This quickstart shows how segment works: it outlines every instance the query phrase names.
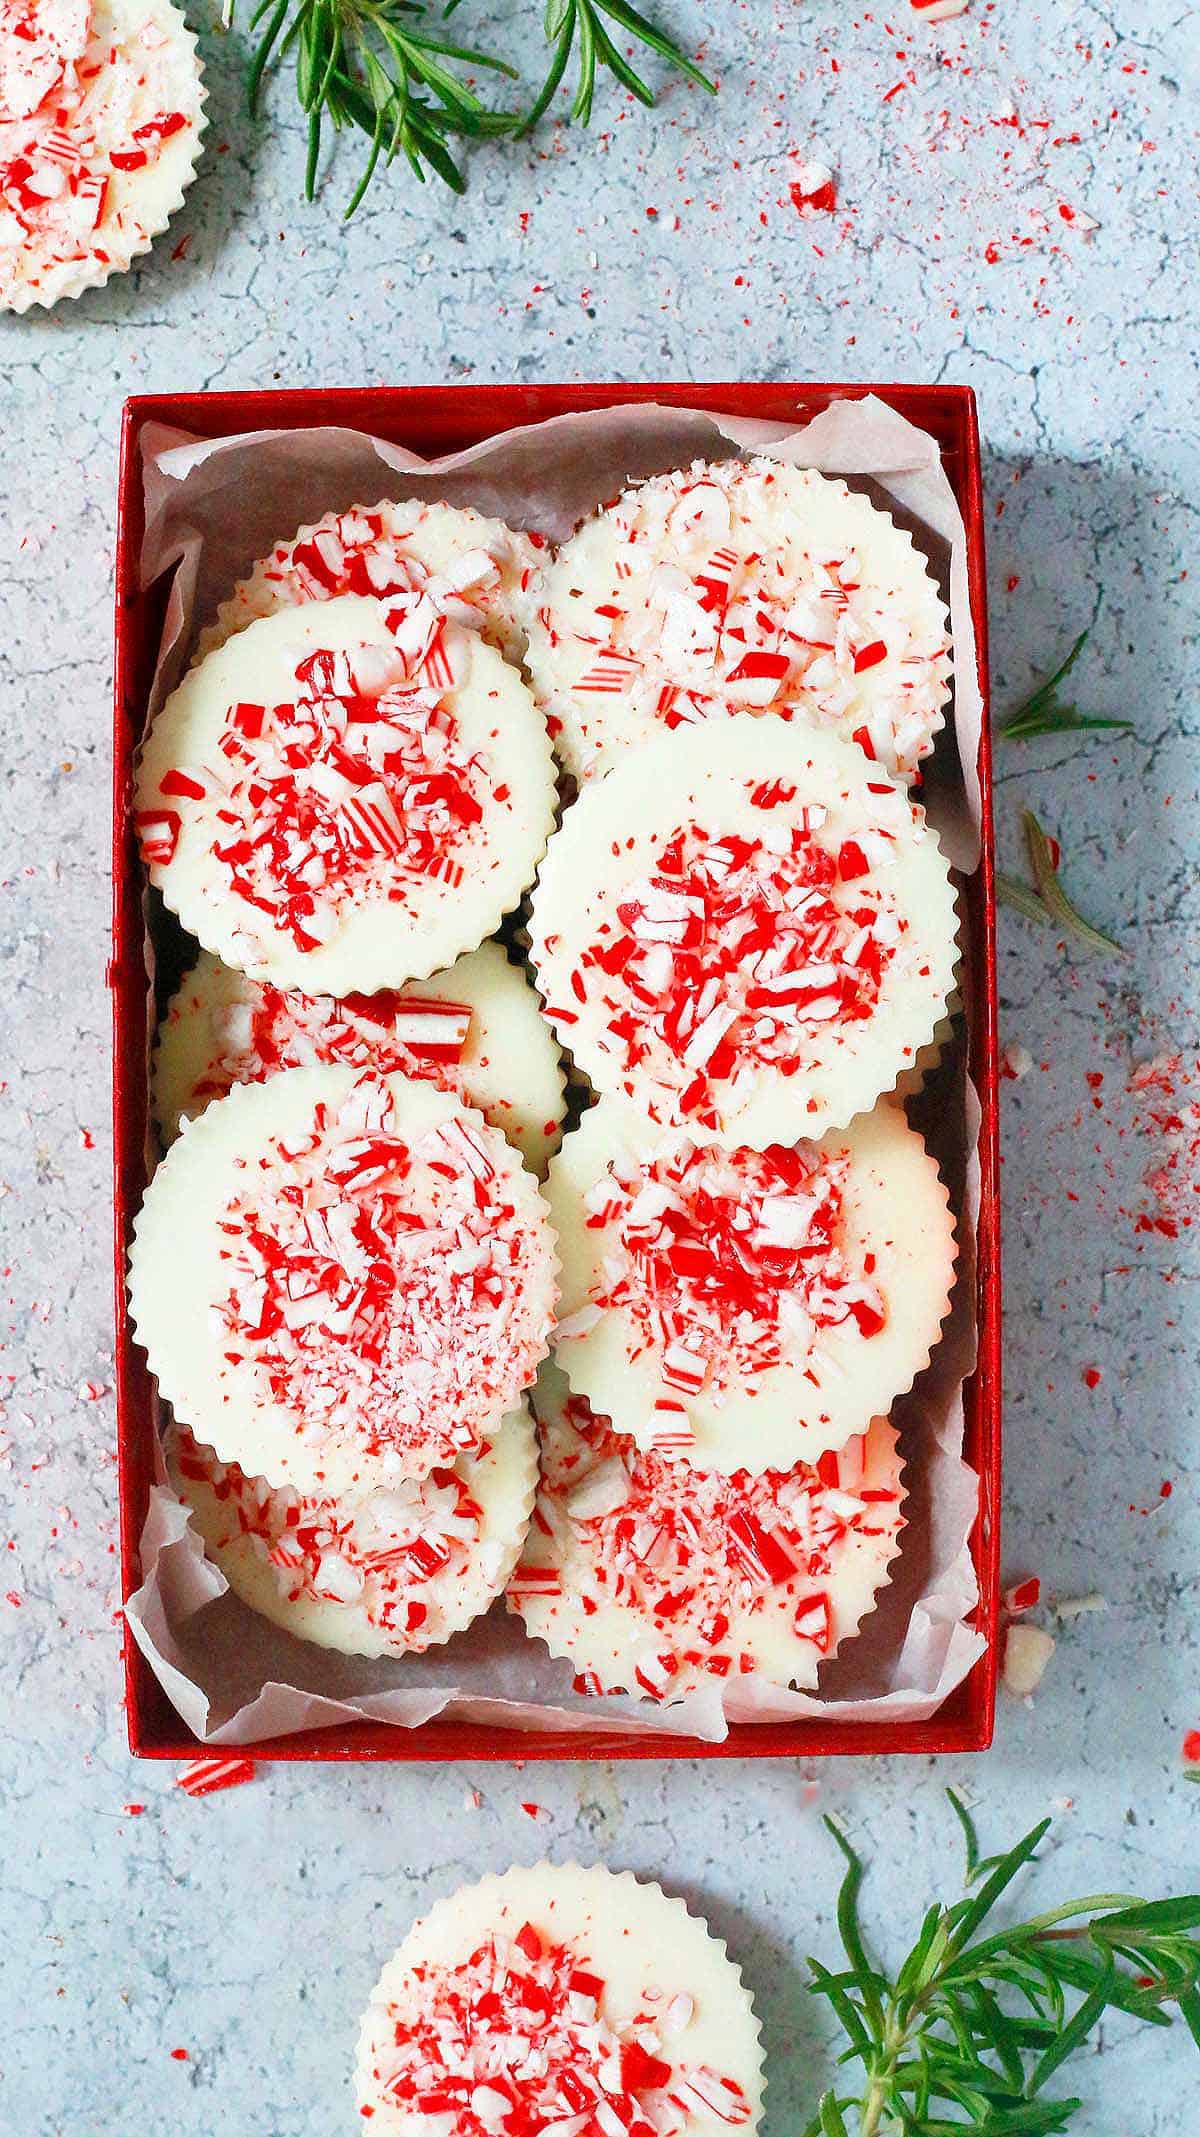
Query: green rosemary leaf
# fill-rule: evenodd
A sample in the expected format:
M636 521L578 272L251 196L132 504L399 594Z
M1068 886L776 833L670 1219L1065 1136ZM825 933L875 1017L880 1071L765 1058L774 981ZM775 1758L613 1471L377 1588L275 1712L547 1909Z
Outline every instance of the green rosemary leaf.
M1192 1929L1200 1926L1200 1896L1131 1905L1089 1924L1091 1936L1099 1939L1118 1932L1123 1937L1133 1933L1137 1936Z
M923 1990L938 1971L945 1951L946 1934L944 1910L938 1902L928 1910L916 1943L901 1967L896 1983L896 2001L902 2006L905 1999Z
M995 887L998 902L1020 912L1024 917L1042 925L1048 925L1050 917L1037 892L1017 879L997 870L995 876Z
M1042 1841L1050 1821L1041 1822L1005 1853L983 1857L974 1822L959 1801L952 1804L967 1843L967 1870L976 1887L952 1907L928 1907L912 1948L891 1984L868 1959L857 1909L864 1866L833 1820L825 1821L847 1861L837 1917L849 1967L835 1974L814 1960L812 1991L828 1998L848 2041L839 2062L862 2064L863 2095L856 2102L827 2092L804 2137L964 2137L1058 2137L1083 2109L1078 2098L1042 2098L1044 2088L1093 2033L1104 2012L1113 2007L1157 2025L1171 2022L1163 2004L1176 2003L1193 2040L1200 2046L1200 1937L1200 1895L1151 1901L1105 1892L1065 1903L1004 1928L978 1935Z
M1096 2022L1111 2003L1110 1990L1116 1978L1115 1962L1110 1954L1106 1967L1102 1970L1093 1987L1054 2041L1041 2054L1029 2078L1026 2090L1030 2097L1040 2091L1045 2082L1090 2034Z
M1126 954L1121 944L1088 922L1071 902L1062 886L1048 837L1033 812L1025 809L1022 818L1038 893L1050 917L1092 949L1121 956Z
M964 1835L966 1858L964 1882L968 1887L974 1883L980 1864L980 1851L977 1831L973 1818L955 1789L948 1787L945 1793Z
M545 114L573 57L577 55L578 73L569 115L585 127L589 123L593 107L598 67L605 69L644 105L653 106L657 96L619 47L608 25L632 38L706 91L715 94L716 86L664 31L625 0L547 0L542 21L551 56L547 75L519 131L526 132Z
M1081 715L1073 704L1063 703L1057 698L1057 685L1070 673L1088 640L1089 633L1085 630L1078 636L1066 657L1054 673L1034 690L998 729L999 736L1006 740L1023 740L1042 735L1072 731L1131 730L1134 723L1128 719Z
M845 1858L847 1867L839 1893L837 1908L838 1925L844 1949L861 1996L866 2020L871 2031L877 2038L883 2027L883 2006L880 1993L880 1978L868 1959L859 1927L857 1904L863 1873L862 1861L834 1820L826 1815L823 1822Z
M1051 1826L1052 1819L1046 1818L1033 1828L1006 1854L999 1858L997 1864L975 1895L949 1911L952 1928L948 1949L948 1971L977 1928L991 1912L998 1899L1032 1857Z
M1182 2017L1196 2045L1200 2049L1200 1988L1192 1987L1181 1994L1178 1998L1178 2006Z
M857 2056L865 2060L872 2051L873 2043L858 2011L842 1982L828 1972L818 1960L810 1957L807 1962L813 1975L812 1992L824 1995L832 2005L851 2043L841 2060L850 2060Z
M838 2101L832 2093L826 2093L821 2100L819 2113L820 2117L819 2126L822 2137L849 2137L846 2124Z

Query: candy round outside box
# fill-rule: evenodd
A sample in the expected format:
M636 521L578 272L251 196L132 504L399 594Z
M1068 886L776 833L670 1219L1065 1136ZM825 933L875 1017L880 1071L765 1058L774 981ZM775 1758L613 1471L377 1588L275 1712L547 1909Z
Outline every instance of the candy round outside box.
M901 1545L905 1494L897 1432L884 1418L819 1466L753 1476L707 1474L638 1450L635 1443L571 1392L561 1372L543 1367L535 1397L541 1448L541 1482L536 1512L509 1587L509 1603L531 1635L574 1663L579 1688L668 1704L714 1678L724 1684L726 1711L746 1710L744 1680L811 1690L822 1668L870 1617Z
M360 2115L386 2137L471 2137L505 2109L524 2109L530 2130L651 2127L661 2137L713 2137L717 2130L758 2131L766 2087L759 2025L739 1970L705 1924L655 1886L605 1869L543 1863L486 1878L440 1901L410 1932L375 1988L360 2034L355 2083Z
M72 299L128 269L169 224L195 174L205 122L202 72L194 35L171 0L41 0L34 9L0 4L0 165L6 172L5 198L0 207L0 308L20 313Z
M448 1093L402 1077L357 1077L352 1069L289 1070L258 1085L241 1085L186 1128L154 1175L135 1228L129 1271L131 1316L163 1395L198 1439L250 1475L327 1497L384 1486L473 1454L531 1381L547 1349L557 1292L554 1240L538 1186L502 1137Z
M898 1106L886 1103L821 1140L759 1151L666 1137L616 1101L603 1101L566 1139L549 1172L547 1194L560 1249L562 1295L553 1353L573 1386L645 1449L702 1469L759 1472L817 1460L886 1415L928 1363L948 1311L955 1267L954 1222L938 1167Z
M853 745L765 714L717 721L650 740L584 789L547 853L532 902L531 955L550 1018L578 1065L601 1093L624 1098L658 1125L758 1147L817 1135L868 1110L915 1064L944 1013L958 961L954 896L947 863L923 813Z
M450 627L422 597L391 604L345 596L268 616L237 634L186 677L155 719L140 759L136 821L150 877L186 927L229 964L282 986L338 995L398 985L444 966L491 935L531 881L554 821L554 768L544 724L517 672L476 634Z
M422 591L449 622L477 630L508 659L518 663L524 655L532 585L542 543L472 509L410 499L332 513L275 545L220 606L213 623L200 633L195 658L201 659L251 622L282 608L350 593L380 598Z

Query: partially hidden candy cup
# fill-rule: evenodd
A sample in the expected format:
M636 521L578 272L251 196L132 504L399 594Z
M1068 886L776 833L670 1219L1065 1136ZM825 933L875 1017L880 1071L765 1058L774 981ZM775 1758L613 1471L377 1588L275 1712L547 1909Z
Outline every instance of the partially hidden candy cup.
M342 1652L371 1657L421 1652L445 1642L489 1608L517 1562L532 1506L537 1470L536 1443L528 1410L523 1406L498 1423L477 1453L452 1467L347 1498L296 1492L247 1475L235 1464L225 1464L177 1423L167 1429L166 1458L172 1485L189 1508L208 1552L236 1594L256 1612L301 1639Z

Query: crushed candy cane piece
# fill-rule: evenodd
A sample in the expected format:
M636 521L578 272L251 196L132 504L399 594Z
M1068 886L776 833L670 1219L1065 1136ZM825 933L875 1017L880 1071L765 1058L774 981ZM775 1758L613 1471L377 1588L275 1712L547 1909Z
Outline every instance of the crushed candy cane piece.
M1040 1577L1034 1576L1015 1585L1005 1592L1003 1599L1003 1609L1011 1616L1019 1616L1039 1605L1041 1598L1041 1586Z
M751 2120L751 2104L741 2084L717 2071L678 2060L674 2044L691 2021L691 1998L679 1997L670 2029L660 2014L661 1994L644 1993L620 2021L607 2015L607 1983L577 1944L556 1942L527 1921L514 1936L491 1933L459 1963L422 1960L412 1965L394 1998L372 2007L370 2048L360 2065L360 2111L373 2115L379 2107L447 2137L499 2137L505 2130L543 2133L541 2137L683 2137L698 2109L705 2119L735 2129ZM537 1815L538 1805L526 1802L521 1809Z
M1095 232L1101 225L1086 209L1061 200L1058 205L1058 215L1062 221L1085 237Z
M834 174L828 166L817 160L805 160L797 166L796 176L789 184L789 195L792 203L803 217L835 212L837 200Z
M237 1754L201 1757L182 1767L176 1777L176 1785L193 1797L203 1796L254 1780L256 1773L256 1762L248 1756Z

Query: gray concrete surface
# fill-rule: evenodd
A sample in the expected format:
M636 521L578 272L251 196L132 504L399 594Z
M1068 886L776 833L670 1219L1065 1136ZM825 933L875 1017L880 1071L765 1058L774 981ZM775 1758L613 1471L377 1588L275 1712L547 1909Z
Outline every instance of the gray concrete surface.
M314 208L299 199L303 146L281 84L257 133L239 101L243 38L216 34L197 5L212 89L210 149L187 208L149 263L104 293L0 327L4 446L0 661L5 773L0 806L4 1422L0 1784L0 2126L8 2137L327 2137L355 2126L348 2082L355 2019L380 1963L423 1902L485 1867L575 1851L660 1877L705 1907L743 1962L759 1998L773 2061L768 2137L792 2137L827 2070L821 2025L801 1986L804 1953L830 1954L837 1861L818 1817L836 1809L874 1862L868 1904L886 1950L952 1865L944 1783L969 1783L993 1838L1062 1807L1038 1890L1195 1888L1200 1860L1200 1791L1183 1780L1181 1739L1200 1724L1196 1252L1197 988L1196 417L1196 38L1185 0L973 4L956 23L779 0L669 10L723 78L718 104L673 86L653 117L606 96L592 141L550 130L533 146L476 155L467 200L384 181L348 230L339 219L355 149L343 154ZM1063 843L1067 883L1129 955L1095 961L1006 916L1001 974L1005 1038L1028 1047L1036 1066L1005 1089L1008 1358L1006 1565L1061 1598L1099 1590L1108 1610L1069 1621L1036 1702L1004 1705L995 1752L979 1763L444 1771L284 1770L197 1804L124 1750L115 1610L105 959L111 541L118 409L129 391L254 385L686 376L955 379L978 389L987 444L996 683L1004 707L1088 625L1080 700L1136 720L1134 739L1005 747L998 794L1003 852L1018 866L1019 808L1031 802ZM1110 2028L1079 2071L1089 2137L1184 2137L1196 2124L1197 2072L1185 2042ZM803 220L788 197L797 157L816 151L837 171L839 212ZM1138 1063L1178 1055L1173 1099L1128 1086ZM1096 218L1090 237L1059 206Z

